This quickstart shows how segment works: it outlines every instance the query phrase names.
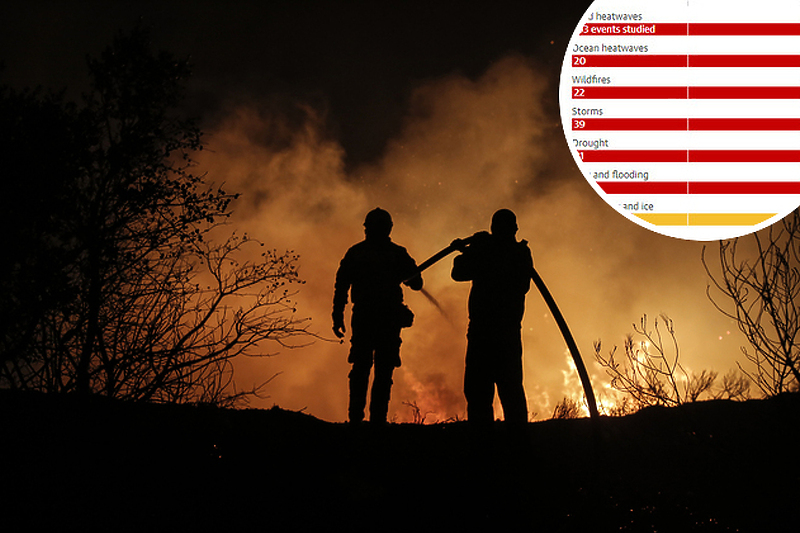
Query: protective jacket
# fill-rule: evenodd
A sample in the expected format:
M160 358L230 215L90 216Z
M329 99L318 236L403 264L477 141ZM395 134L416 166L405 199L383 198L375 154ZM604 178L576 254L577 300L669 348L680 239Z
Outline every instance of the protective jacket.
M354 316L367 314L376 320L393 320L403 307L403 295L401 281L413 277L407 284L416 291L422 287L422 280L420 276L412 277L417 270L417 264L404 247L394 243L388 238L366 239L350 248L341 261L336 275L333 304L333 321L342 320L349 293L352 300Z
M471 331L477 329L519 329L524 314L526 294L529 290L533 265L532 254L526 241L504 240L484 231L475 235L461 255L455 257L451 277L456 281L472 281L468 306Z

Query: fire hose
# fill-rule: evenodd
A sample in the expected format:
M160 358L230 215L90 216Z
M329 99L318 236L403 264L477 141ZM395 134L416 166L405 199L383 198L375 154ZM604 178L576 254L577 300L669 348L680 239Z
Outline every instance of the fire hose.
M572 357L584 391L591 418L595 419L600 418L595 397L588 373L573 336L564 317L547 287L535 268L531 267L531 278L547 305L557 324ZM417 273L420 273L450 254L469 244L473 237L465 239L456 239L449 245L426 260L418 266Z

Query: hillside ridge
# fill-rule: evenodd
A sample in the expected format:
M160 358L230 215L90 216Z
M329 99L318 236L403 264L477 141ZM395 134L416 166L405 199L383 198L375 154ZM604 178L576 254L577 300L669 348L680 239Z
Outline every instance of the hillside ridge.
M100 398L57 397L0 390L0 422L4 430L0 452L4 459L6 519L32 526L85 531L182 531L215 526L226 531L264 526L279 531L310 531L340 523L345 530L419 531L474 527L559 531L793 531L799 482L788 455L800 438L800 394L743 402L713 400L669 408L654 407L620 418L553 420L530 423L524 436L511 433L499 422L489 434L475 434L465 421L429 425L393 424L383 427L351 427L282 408L230 410L206 406L131 404Z

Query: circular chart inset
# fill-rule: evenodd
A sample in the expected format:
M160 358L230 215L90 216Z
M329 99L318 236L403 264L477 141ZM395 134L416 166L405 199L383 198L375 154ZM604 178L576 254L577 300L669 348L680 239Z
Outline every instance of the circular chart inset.
M566 139L576 163L591 186L610 205L629 220L664 235L693 240L727 239L751 233L778 221L800 205L800 3L795 0L730 1L720 0L667 0L651 1L596 0L582 17L569 42L562 67L559 91L561 117Z

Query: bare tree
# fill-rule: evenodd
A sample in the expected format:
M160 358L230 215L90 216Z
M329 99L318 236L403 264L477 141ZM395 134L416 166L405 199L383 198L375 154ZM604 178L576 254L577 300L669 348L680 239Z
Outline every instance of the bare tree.
M735 320L750 344L750 348L742 347L743 354L754 366L756 370L746 373L767 396L800 389L800 309L796 300L800 292L800 213L796 211L768 229L745 237L718 242L719 273L712 273L712 269L706 261L704 247L702 259L704 266L723 302L712 294L711 285L707 291L709 298L722 313ZM753 249L750 255L740 249L749 246Z
M239 262L238 255L262 244L235 235L222 245L199 242L191 249L162 262L134 284L129 284L103 306L103 326L97 334L97 347L88 363L89 392L134 401L180 402L195 401L227 405L259 390L236 390L233 378L233 358L242 355L266 356L263 343L268 340L288 347L296 336L308 336L307 321L296 316L292 285L302 283L297 274L297 255L279 254L272 250L262 252L257 261ZM30 347L35 355L2 367L2 380L6 386L56 392L75 390L78 377L77 353L81 350L80 338L74 333L82 318L55 312L43 324L36 342Z
M658 318L654 322L653 330L648 328L647 319L645 314L638 324L633 324L634 332L643 339L637 342L631 334L626 337L623 357L617 357L617 347L612 348L607 356L602 355L601 341L594 342L596 360L604 367L611 378L611 386L631 398L636 409L652 405L673 406L696 401L702 397L715 398L741 399L746 397L749 383L734 373L726 375L721 388L713 388L719 374L714 371L703 370L698 374L690 373L680 362L680 351L672 320L665 315L659 316L667 337L661 331Z
M0 382L2 386L57 392L70 391L144 401L204 401L222 403L239 399L245 392L234 388L232 359L241 355L264 355L264 341L286 345L293 336L308 334L305 321L296 316L291 285L299 283L296 254L261 250L261 244L234 234L215 244L209 237L222 231L234 195L206 183L205 176L193 174L192 153L202 148L200 132L193 123L178 116L174 109L182 98L182 81L188 74L188 63L163 52L150 51L147 32L139 27L129 34L120 34L97 60L89 60L92 88L81 108L52 98L43 105L34 94L22 99L4 90L0 110L16 113L20 103L49 119L42 123L59 125L58 161L41 173L43 181L60 183L50 212L24 214L47 231L34 248L16 250L2 272L48 271L56 273L64 294L54 299L33 290L21 291L20 275L2 286L4 297L25 313L24 330L3 329L0 338ZM38 142L38 129L29 138L11 137L22 148ZM257 260L247 260L255 246L261 253ZM50 187L41 187L41 196L51 194ZM50 245L45 254L40 248L44 242Z

